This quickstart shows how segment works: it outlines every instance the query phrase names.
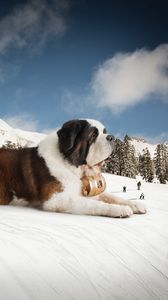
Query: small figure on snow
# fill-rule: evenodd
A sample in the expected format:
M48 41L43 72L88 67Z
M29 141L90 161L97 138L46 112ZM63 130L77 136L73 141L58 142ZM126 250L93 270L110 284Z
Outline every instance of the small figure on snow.
M141 193L140 198L140 199L144 199L144 193Z
M126 186L123 186L123 192L126 192Z
M139 181L137 184L137 189L140 190L141 186L141 182Z

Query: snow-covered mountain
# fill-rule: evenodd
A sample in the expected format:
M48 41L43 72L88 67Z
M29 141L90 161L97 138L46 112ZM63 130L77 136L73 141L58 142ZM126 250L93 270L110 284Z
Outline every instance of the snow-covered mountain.
M0 120L0 148L3 144L4 145L9 142L11 142L17 145L19 145L23 147L26 146L33 146L38 144L45 136L45 134L34 132L25 131L20 129L13 128L6 123L6 122L1 119Z
M135 147L136 155L137 156L139 156L139 154L142 154L143 150L143 149L148 148L148 149L150 153L152 158L154 157L155 149L156 151L157 144L151 144L144 139L140 137L131 137L131 141L130 139L131 144Z
M1 119L0 120L0 147L10 141L11 142L17 145L19 145L23 147L26 146L34 146L38 144L46 135L41 133L35 132L26 131L9 126L6 122ZM131 141L130 139L131 144L135 147L136 153L137 156L142 153L143 149L148 148L153 159L155 151L157 144L151 144L142 138L138 137L131 137Z

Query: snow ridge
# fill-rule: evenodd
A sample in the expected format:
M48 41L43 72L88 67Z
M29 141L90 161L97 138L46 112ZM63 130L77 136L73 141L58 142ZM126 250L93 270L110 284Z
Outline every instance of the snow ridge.
M0 120L0 147L1 147L9 142L18 145L22 147L29 146L34 146L38 144L46 135L41 133L25 131L20 129L14 128L13 128L6 123L6 122L1 119Z
M134 146L135 150L136 156L138 156L144 152L142 151L146 148L148 148L149 152L150 152L151 158L154 158L154 156L157 146L157 144L151 144L149 143L144 139L140 137L131 137L130 143Z

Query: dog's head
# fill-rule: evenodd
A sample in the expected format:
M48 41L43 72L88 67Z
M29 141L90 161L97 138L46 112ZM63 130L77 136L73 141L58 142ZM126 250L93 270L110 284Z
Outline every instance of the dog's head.
M72 120L63 124L62 128L58 130L57 134L58 136L58 140L60 152L63 154L64 158L68 160L69 162L77 167L80 165L85 164L92 166L97 164L109 157L113 150L114 146L114 136L107 134L105 127L99 122L95 120Z

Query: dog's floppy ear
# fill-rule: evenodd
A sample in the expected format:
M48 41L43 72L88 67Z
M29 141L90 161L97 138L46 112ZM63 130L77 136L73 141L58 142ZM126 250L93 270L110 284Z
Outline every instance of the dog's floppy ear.
M77 136L81 130L81 122L78 120L71 120L73 121L69 121L65 123L64 123L61 129L57 131L57 133L59 140L59 145L61 152L66 153L71 150L74 146L75 140Z

